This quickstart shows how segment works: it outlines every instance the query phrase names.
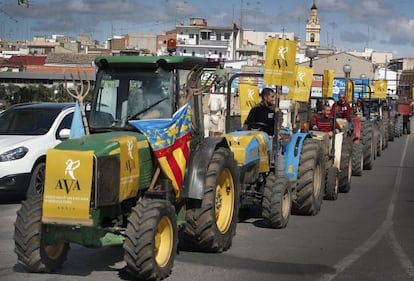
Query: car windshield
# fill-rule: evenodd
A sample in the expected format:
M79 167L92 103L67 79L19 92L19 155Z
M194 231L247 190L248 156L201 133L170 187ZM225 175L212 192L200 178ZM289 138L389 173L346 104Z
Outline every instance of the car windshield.
M108 128L122 128L128 125L128 120L135 119L148 119L171 118L172 114L172 78L171 73L160 69L154 72L144 72L140 73L136 72L103 72L99 73L95 90L96 92L92 107L89 126L93 129Z
M44 109L40 110L28 109L19 109L17 110L8 110L3 112L0 116L0 134L5 135L43 135L47 133L52 125L54 121L59 113L59 111L55 110L48 110Z

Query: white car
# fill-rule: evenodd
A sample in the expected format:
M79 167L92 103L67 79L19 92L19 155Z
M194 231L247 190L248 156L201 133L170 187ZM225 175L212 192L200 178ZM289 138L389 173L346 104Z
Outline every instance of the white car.
M27 103L12 106L0 114L0 196L8 194L14 196L23 196L43 192L45 171L45 163L46 153L49 148L53 148L63 140L69 137L70 128L75 107L73 103Z

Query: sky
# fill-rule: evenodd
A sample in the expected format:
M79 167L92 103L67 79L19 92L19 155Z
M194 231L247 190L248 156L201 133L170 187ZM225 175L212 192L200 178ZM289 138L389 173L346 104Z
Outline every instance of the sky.
M129 0L29 0L29 7L17 4L17 0L0 0L0 39L30 40L35 36L50 36L56 34L68 35L76 38L76 34L87 34L102 42L114 35L121 35L129 33L150 33L157 34L174 29L176 21L188 24L190 17L205 18L209 26L230 26L235 23L244 27L266 32L294 32L305 42L305 27L313 0L155 0L147 1ZM395 57L414 57L414 0L315 0L321 24L321 47L334 47L340 51L350 50L361 51L370 47L376 51L393 52Z

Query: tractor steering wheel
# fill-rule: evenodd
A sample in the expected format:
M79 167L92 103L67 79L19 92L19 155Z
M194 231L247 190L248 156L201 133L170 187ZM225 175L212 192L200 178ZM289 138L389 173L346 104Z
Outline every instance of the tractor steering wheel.
M263 131L267 131L271 128L270 127L268 124L261 122L253 122L249 123L247 128L249 129L247 130L254 130Z

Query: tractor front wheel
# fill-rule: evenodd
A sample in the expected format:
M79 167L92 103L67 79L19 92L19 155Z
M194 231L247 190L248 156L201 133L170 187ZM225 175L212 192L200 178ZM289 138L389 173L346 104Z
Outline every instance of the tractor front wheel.
M228 250L231 246L233 237L235 233L238 217L240 200L239 189L237 185L238 177L238 171L236 162L231 151L226 148L218 148L212 155L206 174L204 190L204 196L200 204L188 205L186 213L186 221L184 235L186 246L196 250L208 252L220 252Z
M362 176L363 170L364 157L363 152L363 144L361 143L355 143L357 144L353 144L352 161L352 175L355 176Z
M292 205L292 211L294 214L305 215L316 215L320 211L323 199L323 189L325 185L325 169L323 159L323 152L318 142L311 139L305 139L303 144L299 162L298 174L298 178L296 187L297 193Z
M327 172L326 186L325 189L325 195L324 199L329 200L337 200L338 196L339 187L338 174L338 169L335 167L330 167Z
M272 171L266 179L266 184L264 188L263 198L262 205L262 216L266 225L267 226L273 228L284 228L287 226L290 215L292 203L292 197L287 178L282 176L282 177L277 178Z
M42 224L41 218L42 214L42 195L33 195L22 202L20 210L17 213L17 217L14 225L15 227L14 231L15 251L18 258L18 262L24 266L29 272L52 272L59 268L67 258L69 247L69 243L63 242L55 244L51 244L46 241L45 234L47 230L47 225Z
M177 249L178 239L178 230L174 206L168 200L155 199L153 200L147 199L137 202L136 206L131 210L125 235L124 248L125 252L124 257L127 269L131 274L139 279L152 280L161 280L167 277L171 273Z
M352 157L352 151L353 147L352 142L350 138L346 137L343 141L342 145L341 160L340 164L339 183L339 191L345 193L349 192L351 187L352 169L353 158Z

